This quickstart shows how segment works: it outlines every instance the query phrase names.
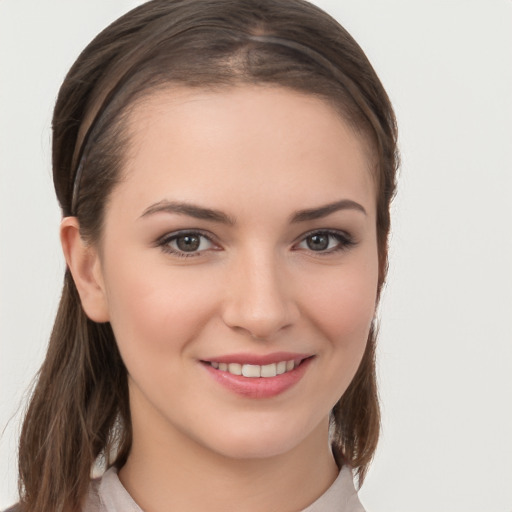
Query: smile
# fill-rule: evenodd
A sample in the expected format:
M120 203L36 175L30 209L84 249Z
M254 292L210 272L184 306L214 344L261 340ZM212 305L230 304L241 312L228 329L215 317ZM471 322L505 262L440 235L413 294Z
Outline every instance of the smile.
M281 352L263 356L243 354L235 354L223 356L201 361L202 366L213 379L223 387L232 392L243 397L260 399L271 398L281 394L298 384L308 369L315 356L310 354L302 354Z
M295 360L292 359L264 365L233 363L225 363L213 361L209 363L212 367L221 371L231 373L229 374L251 378L269 378L284 374L293 370L301 363L301 359Z

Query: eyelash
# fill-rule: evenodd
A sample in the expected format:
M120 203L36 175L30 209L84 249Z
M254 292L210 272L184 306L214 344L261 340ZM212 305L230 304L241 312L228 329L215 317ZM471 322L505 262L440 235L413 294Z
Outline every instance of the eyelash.
M170 246L171 242L183 237L189 236L194 237L198 237L202 239L206 239L213 247L217 247L217 244L212 240L212 236L200 230L183 230L168 234L158 240L156 245L160 247L164 253L183 258L187 258L200 256L206 249L198 251L188 252L175 249Z
M183 230L168 234L158 240L156 245L161 248L163 252L182 258L187 258L201 256L206 249L187 252L173 248L169 245L174 241L182 237L190 236L205 239L214 247L218 247L216 243L212 240L212 235L199 230ZM319 256L325 256L342 251L346 250L357 244L348 233L335 230L322 229L324 230L315 230L302 235L298 243L294 244L294 247L303 243L307 243L307 239L316 236L327 236L335 239L338 243L335 247L325 250L315 251L312 249L306 249Z
M307 239L316 236L326 236L334 238L337 242L337 246L326 250L316 251L309 249L313 254L320 256L326 256L346 250L357 244L352 237L347 233L342 231L325 229L321 230L314 230L301 236L299 244L306 243Z

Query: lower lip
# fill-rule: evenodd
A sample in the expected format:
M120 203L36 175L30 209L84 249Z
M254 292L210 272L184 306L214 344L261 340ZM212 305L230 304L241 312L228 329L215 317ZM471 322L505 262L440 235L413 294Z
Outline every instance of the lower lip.
M283 374L272 377L251 378L242 376L234 375L226 371L221 371L214 368L208 363L202 363L204 367L215 380L231 391L239 395L251 398L270 398L279 395L292 387L299 382L304 375L310 363L313 358L311 357L302 361L301 364L292 370Z

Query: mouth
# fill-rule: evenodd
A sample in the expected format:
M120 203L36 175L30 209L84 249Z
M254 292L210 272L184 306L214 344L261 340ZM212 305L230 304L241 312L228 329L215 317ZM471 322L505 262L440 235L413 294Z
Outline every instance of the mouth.
M253 364L233 363L227 363L214 361L206 362L209 364L215 369L220 371L227 372L233 375L241 376L249 378L272 378L292 371L302 363L305 359L290 359L264 365Z
M211 376L220 384L239 395L252 398L269 398L280 394L292 387L300 381L306 372L310 362L314 359L314 355L283 353L276 355L271 355L263 357L242 355L226 356L218 359L202 360L201 363Z

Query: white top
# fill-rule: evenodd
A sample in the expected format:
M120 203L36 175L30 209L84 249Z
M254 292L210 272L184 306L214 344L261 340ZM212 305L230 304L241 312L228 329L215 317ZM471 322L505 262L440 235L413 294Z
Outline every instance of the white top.
M116 468L109 468L102 477L92 481L84 507L82 512L144 512L135 502L123 486L118 477ZM326 492L313 503L300 512L366 512L358 498L354 485L352 472L348 466L344 466L336 479Z

